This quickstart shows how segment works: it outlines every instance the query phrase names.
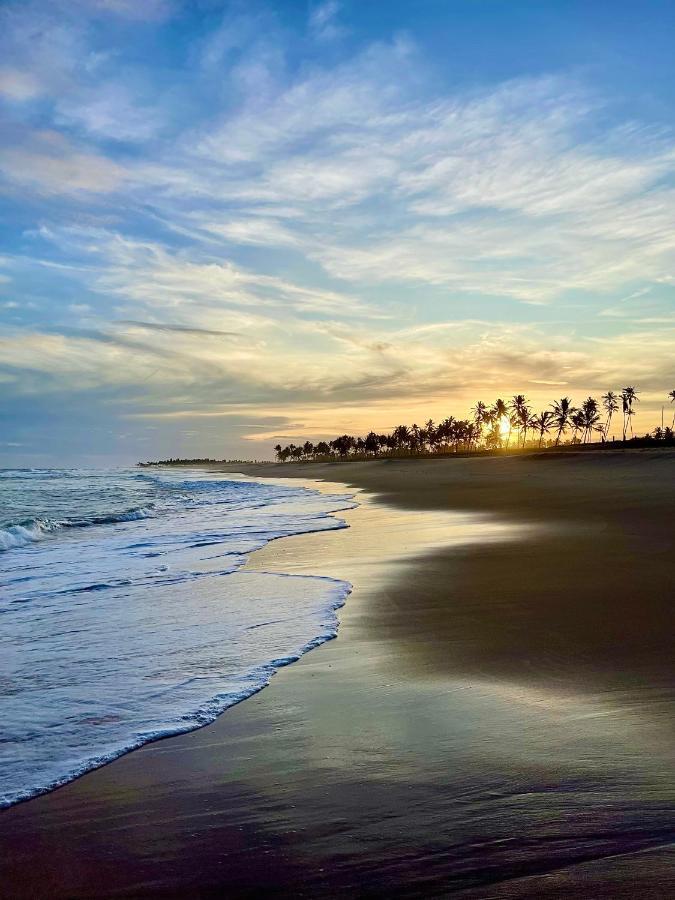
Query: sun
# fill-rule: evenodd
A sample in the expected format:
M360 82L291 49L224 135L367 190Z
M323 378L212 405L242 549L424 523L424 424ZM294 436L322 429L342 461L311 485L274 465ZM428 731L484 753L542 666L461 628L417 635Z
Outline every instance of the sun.
M512 427L509 418L506 416L502 416L499 421L499 428L500 434L502 438L508 437Z

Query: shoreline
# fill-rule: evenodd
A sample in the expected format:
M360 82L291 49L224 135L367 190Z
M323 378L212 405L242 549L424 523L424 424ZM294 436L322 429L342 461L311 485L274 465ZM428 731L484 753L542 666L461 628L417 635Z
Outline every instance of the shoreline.
M637 584L663 602L671 585L672 531L663 518L673 508L672 461L648 475L624 464L605 482L592 467L566 462L542 476L530 465L504 472L513 460L490 460L486 470L431 467L423 461L361 464L298 465L295 473L232 469L256 477L324 478L364 490L362 507L338 514L353 527L272 542L248 559L251 569L324 574L350 581L354 589L340 613L339 635L281 671L269 686L198 731L150 744L60 789L0 813L0 873L18 896L37 896L38 883L53 896L119 895L192 896L227 884L232 897L268 890L282 896L368 894L450 894L481 897L632 896L637 885L650 898L673 893L672 779L667 778L673 679L659 656L662 605L649 600L639 611L644 625L635 646L619 648L589 632L588 614L558 635L560 605L571 585L591 596L599 584L583 566L591 556L605 583L603 620L609 598L616 622L606 622L610 632L641 624L619 600ZM549 565L561 548L570 550L582 574L561 570L555 602L533 607L527 584L511 585L512 573ZM629 578L621 562L628 545L642 564ZM563 466L568 489L551 512ZM591 507L577 509L577 498L590 490ZM618 546L617 535L641 512Z

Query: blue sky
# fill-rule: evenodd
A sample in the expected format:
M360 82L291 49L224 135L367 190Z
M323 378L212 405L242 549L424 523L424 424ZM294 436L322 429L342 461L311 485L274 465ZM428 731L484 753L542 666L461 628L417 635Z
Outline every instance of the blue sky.
M233 3L168 0L23 0L0 8L0 464L102 463L168 455L268 456L272 444L465 413L476 400L523 392L541 407L564 393L578 399L631 383L642 391L638 425L655 425L667 392L675 387L675 77L675 10L667 2L501 2L490 0Z

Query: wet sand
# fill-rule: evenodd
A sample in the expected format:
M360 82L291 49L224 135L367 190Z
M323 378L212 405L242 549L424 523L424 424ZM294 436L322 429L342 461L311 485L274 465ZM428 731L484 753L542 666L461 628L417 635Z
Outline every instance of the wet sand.
M639 453L247 467L253 476L312 478L351 485L362 506L346 514L350 529L275 541L250 559L251 568L329 575L350 580L355 588L341 614L340 636L277 674L269 688L229 711L205 729L148 746L59 790L0 814L0 894L11 896L338 896L585 897L675 897L672 612L675 577L675 453Z

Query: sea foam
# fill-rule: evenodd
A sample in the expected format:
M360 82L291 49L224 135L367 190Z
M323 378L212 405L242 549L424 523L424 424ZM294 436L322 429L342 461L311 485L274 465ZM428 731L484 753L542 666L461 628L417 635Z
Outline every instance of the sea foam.
M269 541L288 535L345 527L335 513L355 505L348 495L328 495L299 488L191 473L139 475L131 472L102 474L97 482L91 474L51 476L40 495L52 492L59 517L34 516L26 540L15 524L3 529L18 541L0 556L0 577L4 586L0 603L0 699L4 733L0 746L0 805L9 805L58 786L149 741L202 727L229 707L263 688L276 671L337 634L337 612L351 588L348 583L324 577L240 570L249 554ZM83 494L82 479L87 478L85 516L68 507L66 481ZM105 511L112 496L117 508Z

